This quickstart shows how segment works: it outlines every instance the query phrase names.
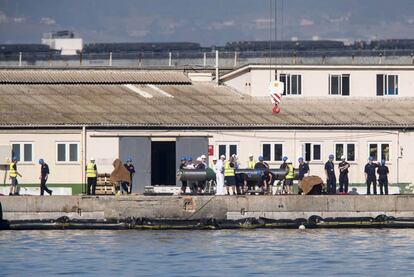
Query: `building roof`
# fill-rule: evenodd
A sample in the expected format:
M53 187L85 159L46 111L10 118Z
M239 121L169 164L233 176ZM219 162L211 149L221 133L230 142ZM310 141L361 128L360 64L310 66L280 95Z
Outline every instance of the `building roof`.
M56 70L50 69L39 70L35 69L4 69L0 71L0 84L190 84L191 82L182 71L154 71L132 70L92 69L85 70L67 69Z
M414 128L414 98L373 98L359 99L344 97L309 98L301 97L287 97L283 99L280 115L271 114L272 106L268 98L258 98L242 95L225 86L217 86L213 83L208 82L188 84L166 84L162 85L140 84L143 80L134 78L135 84L110 84L97 83L74 84L22 84L16 85L0 84L0 128L67 127L79 127L84 125L88 127L123 128L179 128L202 129L215 128L219 129L232 128L246 129L263 128L384 128ZM167 83L175 79L175 75L170 75L172 80L166 79ZM98 76L93 76L93 80L100 80Z

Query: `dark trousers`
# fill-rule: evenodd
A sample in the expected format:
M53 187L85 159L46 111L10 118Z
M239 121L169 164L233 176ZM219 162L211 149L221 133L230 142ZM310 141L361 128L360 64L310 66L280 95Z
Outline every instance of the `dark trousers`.
M330 194L336 194L336 176L334 175L330 175L332 176L328 176L327 183L327 193Z
M48 188L46 185L47 180L45 179L41 179L40 188L40 195L44 195L45 190L48 194L52 195L50 194L53 192L49 189Z
M366 181L367 187L367 195L368 195L372 194L370 192L370 187L372 183L373 189L373 194L375 195L377 194L377 190L376 185L377 187L376 177L374 176L368 176L367 179L367 183Z
M127 182L121 182L122 194L124 191L129 194L128 191L129 193L129 183Z
M388 179L389 178L385 177L386 178L380 177L378 181L379 181L380 193L382 196L384 193L383 188L385 191L385 195L388 195Z
M349 182L348 174L340 174L339 179L339 190L340 192L344 192L346 193L348 192L348 188Z
M95 177L88 177L87 180L87 195L95 195L95 191L97 182L97 178Z

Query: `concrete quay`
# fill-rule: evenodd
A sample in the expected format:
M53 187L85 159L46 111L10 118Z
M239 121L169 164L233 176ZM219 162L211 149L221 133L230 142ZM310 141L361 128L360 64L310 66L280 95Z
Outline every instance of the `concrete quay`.
M304 196L300 195L282 196L153 196L134 195L130 196L0 196L3 220L11 222L29 220L55 220L62 217L78 220L125 220L129 218L147 218L157 220L237 220L245 218L265 218L279 220L294 220L300 218L308 218L312 216L318 216L322 218L353 218L370 217L374 218L380 215L399 218L414 218L414 195L367 196L363 195L338 195Z

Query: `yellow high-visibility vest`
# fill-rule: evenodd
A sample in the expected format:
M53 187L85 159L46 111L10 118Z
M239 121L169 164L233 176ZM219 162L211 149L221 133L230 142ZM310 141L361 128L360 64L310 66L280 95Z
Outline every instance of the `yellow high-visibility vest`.
M224 176L226 177L230 177L235 176L235 171L234 167L230 167L230 163L228 160L225 164L224 169Z
M15 178L13 177L17 177L17 173L15 169L14 168L15 163L10 163L9 168L9 176Z
M97 176L95 169L94 170L95 164L93 163L88 163L86 172L87 176L87 177L92 178L98 177Z
M285 178L285 179L290 180L294 179L294 168L293 164L289 164L287 165L288 171L288 172Z
M254 169L255 165L255 162L254 161L250 161L249 159L248 164L248 169Z

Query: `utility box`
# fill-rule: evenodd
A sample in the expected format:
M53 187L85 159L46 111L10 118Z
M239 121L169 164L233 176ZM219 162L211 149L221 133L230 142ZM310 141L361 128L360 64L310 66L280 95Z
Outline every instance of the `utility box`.
M6 165L10 163L11 162L11 158L12 148L10 145L0 145L0 165Z

